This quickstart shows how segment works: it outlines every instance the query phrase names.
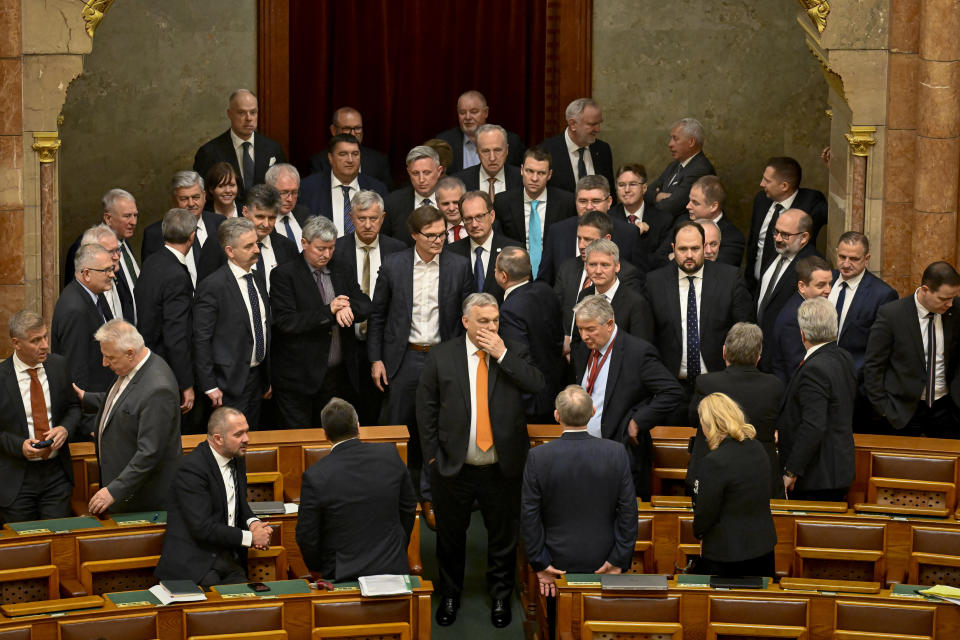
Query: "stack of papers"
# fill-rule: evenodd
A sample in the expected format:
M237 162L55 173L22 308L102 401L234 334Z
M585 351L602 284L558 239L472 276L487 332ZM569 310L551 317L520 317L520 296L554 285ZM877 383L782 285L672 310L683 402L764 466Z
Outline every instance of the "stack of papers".
M407 594L413 593L412 592L409 576L401 575L376 575L374 576L363 576L358 579L359 584L362 595L366 597L375 596L383 596Z
M185 602L202 601L207 599L205 594L201 588L189 580L166 580L148 589L164 606L173 602Z
M933 596L954 604L960 605L960 589L944 585L937 585L933 587L919 592L925 595Z

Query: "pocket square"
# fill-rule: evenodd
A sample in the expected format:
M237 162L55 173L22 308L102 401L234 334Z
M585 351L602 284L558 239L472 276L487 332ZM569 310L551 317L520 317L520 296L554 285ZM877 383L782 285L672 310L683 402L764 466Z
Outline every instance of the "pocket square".
M268 166L271 167L276 163L276 157L270 157L269 161Z

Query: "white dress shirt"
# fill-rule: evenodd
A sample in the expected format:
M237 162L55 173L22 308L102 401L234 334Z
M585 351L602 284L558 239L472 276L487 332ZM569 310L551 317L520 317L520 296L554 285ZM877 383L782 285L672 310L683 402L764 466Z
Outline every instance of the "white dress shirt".
M429 262L424 262L415 248L414 253L412 310L409 343L423 345L433 345L440 342L439 316L439 255L434 256Z
M641 198L640 205L635 213L630 213L624 206L624 215L628 217L628 216L632 215L636 216L635 222L633 223L634 225L638 224L643 221L645 210L645 203ZM629 220L626 221L629 223Z
M768 289L772 290L783 276L790 264L796 256L783 254L776 257L764 272L761 281L760 294L757 300L757 310L760 311L760 306L766 297ZM777 280L771 282L773 274L776 270L777 266L782 260L784 263L777 275Z
M39 439L36 433L33 417L32 400L30 392L31 382L31 377L28 371L35 368L37 372L37 376L43 391L49 428L57 426L53 420L49 382L44 367L41 363L35 367L28 366L14 353L12 357L14 369L26 417L28 437L32 439ZM55 457L59 451L51 450L48 459ZM36 458L29 461L38 461L42 458Z
M245 141L236 134L231 127L230 132L231 141L234 147L236 156L245 187L249 189L253 182L253 177L243 175L244 163L244 151L243 142L250 142L250 157L255 161L255 143L256 131L252 132L249 139Z
M568 152L569 159L571 163L575 181L578 179L579 147L570 137L568 128L564 133L564 138ZM583 153L583 157L586 168L586 175L594 175L595 171L589 147L588 145Z
M701 322L703 271L703 267L691 275L678 268L678 281L680 306L681 340L682 351L679 374L679 379L687 379L687 303L689 292L689 284L688 276L694 276L694 281L697 309L697 326L702 342L702 326ZM709 373L701 354L699 354L701 374Z
M211 445L210 450L219 468L226 492L227 510L227 519L226 524L231 527L237 527L236 520L236 489L230 465L231 459L225 457L218 452ZM247 529L242 529L242 546L247 547L252 546L252 533ZM252 522L258 521L258 518L249 518L246 523L248 528Z
M936 314L934 327L936 343L935 366L935 386L934 401L938 400L948 393L945 372L944 341L943 331L942 314ZM923 359L925 365L927 360L928 341L927 334L930 319L926 317L930 313L920 302L917 295L918 288L914 295L919 321L924 352ZM925 387L920 399L926 402L928 391Z
M437 199L435 192L432 193L426 196L422 196L414 190L413 208L415 209L423 206L428 199L430 206L436 207L438 206Z
M601 438L602 434L601 428L607 379L612 358L612 354L605 359L594 383L593 391L591 395L595 409L595 413L587 423L587 432L594 437ZM599 358L602 360L613 344L619 329L615 326L610 338L600 351ZM590 373L590 358L588 357L587 365L580 385L586 390Z
M253 322L252 308L249 294L247 281L244 276L248 273L229 259L227 263L231 272L235 278L245 305L248 322L251 332L251 336L255 336L255 328ZM264 297L258 288L257 295L261 321L261 328L265 341L267 336L266 319L266 313ZM258 365L256 359L256 345L254 340L249 358L249 363L251 367ZM213 390L209 390L205 392L208 393ZM253 273L252 269L249 273Z
M507 288L504 293L504 302L510 296L513 291L527 283L531 280L525 280L527 281L520 282Z
M123 318L122 307L116 282L114 282L110 289L104 292L104 296L113 315L113 318Z
M762 257L766 239L767 231L771 222L776 205L780 204L782 207L781 213L791 207L799 191L794 191L791 195L779 202L772 202L762 222L759 234L758 245L754 270L754 277L759 280L760 276L762 263Z
M470 425L470 432L465 460L466 464L477 465L487 465L496 463L498 459L495 446L491 446L487 451L483 451L476 445L477 425L477 409L476 404L477 370L480 360L476 353L479 348L471 342L470 337L465 338L470 389L471 410ZM489 382L489 354L484 354L487 359ZM505 351L497 361L501 362L506 353Z
M362 247L367 246L373 247L369 250L370 270L370 287L368 295L372 300L374 294L378 275L381 263L381 254L379 244L379 234L376 241L370 245L365 245L355 234L355 247L357 282L362 288L363 282L363 266L365 253ZM357 339L365 340L366 336L361 334L361 323L357 322L354 326Z
M544 236L545 228L545 217L547 205L547 189L546 188L535 198L530 198L525 189L523 191L524 224L527 249L530 250L530 227L531 203L534 199L538 202L537 211L539 220L541 244Z
M331 171L331 201L333 217L333 221L338 231L338 237L342 237L345 233L344 206L344 199L342 186L350 186L350 198L357 194L360 189L358 179L355 177L353 181L349 183L342 183Z
M186 265L190 274L193 286L196 288L198 277L196 263L197 258L194 254L194 245L192 245L186 256ZM202 215L197 219L196 236L196 240L202 248L207 240L207 232Z
M278 263L275 252L272 246L271 236L267 235L263 239L258 241L261 243L260 252L263 262L264 276L267 292L269 295L270 287L270 275L273 269L277 267ZM258 264L255 263L251 269L257 270Z
M476 279L475 267L476 261L476 252L477 248L482 248L481 259L484 277L486 278L491 257L493 232L492 230L482 245L477 245L473 238L470 238L470 253L469 258L471 266L471 271L474 275L474 279Z
M491 179L495 180L494 185L494 193L497 194L504 192L506 190L505 181L505 170L503 166L496 175L491 178L487 172L481 167L479 172L480 184L480 190L485 193L489 193L489 183Z
M844 303L839 315L838 325L840 329L838 333L838 337L843 328L846 316L853 300L859 285L862 282L866 269L849 280L843 280L842 274L833 284L828 299L835 307L842 288L842 283L846 283L847 289L844 299Z
M288 213L278 216L275 228L279 234L292 240L296 245L298 250L302 252L302 229L292 213ZM285 221L289 221L290 226L294 236L293 238L288 238Z

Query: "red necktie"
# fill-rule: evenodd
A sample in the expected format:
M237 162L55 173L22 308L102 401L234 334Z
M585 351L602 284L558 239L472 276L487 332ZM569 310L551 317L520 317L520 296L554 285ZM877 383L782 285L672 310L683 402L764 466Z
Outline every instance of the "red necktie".
M36 368L31 368L27 370L30 377L30 397L35 439L40 441L45 440L50 427L46 406L46 402L41 382L39 380ZM40 451L42 458L47 459L50 454L50 448L45 448Z

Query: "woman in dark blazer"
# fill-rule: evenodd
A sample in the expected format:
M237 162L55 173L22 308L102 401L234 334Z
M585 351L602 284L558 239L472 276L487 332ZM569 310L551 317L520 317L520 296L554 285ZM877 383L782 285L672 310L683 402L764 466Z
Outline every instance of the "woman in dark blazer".
M713 393L703 398L698 409L700 420L710 451L703 459L699 475L694 513L694 533L701 541L701 564L697 568L698 573L731 577L744 576L774 576L775 566L774 549L777 539L769 502L769 459L761 443L755 440L755 428L745 422L744 414L736 403L725 394Z

